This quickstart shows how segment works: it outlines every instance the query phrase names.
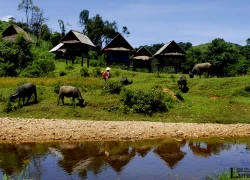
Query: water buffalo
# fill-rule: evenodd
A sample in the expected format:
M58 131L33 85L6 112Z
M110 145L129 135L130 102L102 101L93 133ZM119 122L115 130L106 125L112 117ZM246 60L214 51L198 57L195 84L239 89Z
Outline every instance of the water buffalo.
M133 83L132 79L130 82L127 78L128 77L122 77L120 80L121 84L124 85L132 84Z
M178 82L178 85L179 89L182 89L186 87L187 85L187 81L185 76L183 75L181 76L180 76L177 82Z
M199 75L201 78L201 74L204 72L207 72L208 76L209 76L211 72L212 66L210 63L199 63L201 64L196 64L193 68L191 72L189 72L190 79L191 78L193 78L195 74Z
M72 97L73 102L75 102L75 98L77 98L79 101L80 106L83 106L84 99L82 98L81 93L77 87L71 86L61 86L59 92L58 102L57 105L59 105L60 98L62 100L63 106L64 104L64 96L68 97Z
M26 104L27 104L31 97L33 93L35 97L35 102L37 102L37 98L36 87L33 83L26 83L21 85L17 88L17 89L15 93L10 95L9 98L9 102L14 102L14 99L19 98L19 104L20 106L20 101L21 97L23 100L23 104L24 104L25 98L28 97Z

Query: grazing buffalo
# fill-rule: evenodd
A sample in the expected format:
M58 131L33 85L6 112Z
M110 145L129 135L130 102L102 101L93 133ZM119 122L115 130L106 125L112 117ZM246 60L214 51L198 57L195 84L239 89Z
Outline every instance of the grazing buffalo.
M191 72L189 72L190 79L191 78L193 78L195 74L199 75L201 78L201 74L204 72L207 72L208 76L211 74L212 65L209 63L199 63L201 64L196 64L193 68Z
M186 87L187 85L187 81L185 76L183 75L181 76L180 76L177 82L178 82L178 85L179 89L182 89Z
M28 97L26 104L27 104L30 99L33 93L35 97L35 102L37 102L37 97L36 86L32 83L26 83L21 85L17 88L17 89L15 93L10 95L9 98L9 102L14 102L14 99L19 98L19 106L20 104L20 100L22 97L23 101L23 103L24 105L25 97Z
M122 77L120 80L120 83L121 81L122 85L126 85L131 84L133 83L132 79L130 82L127 78L128 77Z
M62 100L63 106L64 104L64 96L68 97L72 97L73 102L75 102L75 98L77 98L79 101L80 106L83 106L84 99L82 98L81 93L77 87L71 86L61 86L59 92L58 102L57 105L59 105L60 98Z

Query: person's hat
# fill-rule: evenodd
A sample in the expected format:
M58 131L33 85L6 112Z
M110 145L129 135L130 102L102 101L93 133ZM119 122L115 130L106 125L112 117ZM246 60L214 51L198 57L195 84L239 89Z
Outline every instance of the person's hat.
M110 70L112 68L108 67L107 66L106 70Z

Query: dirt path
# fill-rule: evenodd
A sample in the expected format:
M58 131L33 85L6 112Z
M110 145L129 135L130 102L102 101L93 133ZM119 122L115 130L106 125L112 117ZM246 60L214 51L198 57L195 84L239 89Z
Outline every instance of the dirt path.
M170 123L152 122L130 121L94 121L76 120L34 119L12 118L4 117L6 118L0 118L0 143L5 142L40 142L65 141L69 142L78 141L96 141L103 140L101 141L114 140L137 140L148 139L171 138L187 138L210 137L219 137L250 136L250 124L233 124L229 125L215 124L182 123Z

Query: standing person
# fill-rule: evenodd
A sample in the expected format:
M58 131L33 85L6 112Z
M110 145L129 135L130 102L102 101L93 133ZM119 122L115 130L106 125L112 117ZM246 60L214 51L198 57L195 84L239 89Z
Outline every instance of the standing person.
M103 79L105 80L105 84L103 88L104 90L107 86L107 82L110 77L110 69L112 68L109 67L108 66L102 74Z

